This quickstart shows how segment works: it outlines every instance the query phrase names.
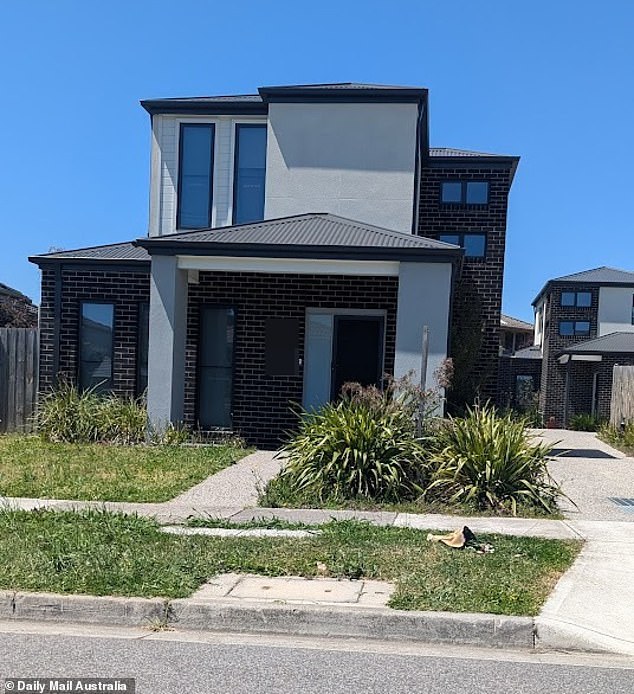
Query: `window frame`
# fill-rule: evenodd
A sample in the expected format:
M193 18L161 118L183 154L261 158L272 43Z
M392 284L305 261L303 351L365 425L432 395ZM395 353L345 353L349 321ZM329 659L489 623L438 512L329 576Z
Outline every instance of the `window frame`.
M178 231L190 231L213 227L214 207L214 181L216 150L216 122L202 122L180 121L179 126L178 149L178 165L176 194L177 196L175 228ZM211 140L209 170L209 189L208 222L206 227L197 227L181 226L183 169L183 134L186 128L205 128L211 131Z
M137 303L137 336L136 347L137 351L136 356L136 372L135 385L137 398L143 396L147 389L149 381L149 338L150 302L149 301L142 301ZM148 324L147 335L148 341L145 346L146 356L146 369L148 373L146 375L146 383L145 388L141 389L140 385L140 371L142 350L141 337L141 315L143 307L147 307L147 318Z
M446 206L453 205L484 207L488 205L490 201L490 181L486 179L449 179L441 181L439 193L439 199L440 205ZM468 201L467 191L469 183L482 183L487 185L486 202L472 202ZM445 201L443 198L443 189L445 184L461 184L461 190L460 201Z
M255 221L249 222L236 222L238 188L236 184L239 169L238 165L239 159L239 130L242 128L264 128L266 135L266 142L264 164L264 190L263 213L266 200L266 186L268 135L268 124L265 122L244 122L234 122L233 135L233 168L231 180L231 184L232 188L231 193L231 221L232 225L239 224L255 223Z
M486 260L488 251L488 233L485 231L468 231L466 232L446 232L438 234L438 239L446 243L452 243L447 241L443 241L443 236L453 236L458 237L459 241L458 245L465 251L464 256L465 260L482 262ZM466 255L465 238L468 236L484 236L484 250L482 255Z
M110 376L111 386L103 391L96 390L97 393L101 392L110 393L114 392L115 380L115 370L114 366L115 356L115 339L117 323L116 312L116 302L105 299L90 300L92 299L82 299L79 303L79 310L77 350L78 357L77 366L77 380L78 388L82 393L95 387L85 387L82 381L82 374L83 352L82 345L83 341L82 336L82 331L84 319L83 312L84 305L107 305L112 306L111 348L110 352L111 366L111 372Z

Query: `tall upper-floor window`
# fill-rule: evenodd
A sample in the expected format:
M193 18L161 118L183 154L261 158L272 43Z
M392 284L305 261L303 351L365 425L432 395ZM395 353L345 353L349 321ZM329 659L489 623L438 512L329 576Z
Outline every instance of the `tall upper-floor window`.
M444 181L441 185L441 193L440 197L443 204L487 204L489 197L489 183L486 181Z
M180 127L178 195L177 218L177 229L194 229L210 227L212 222L213 174L214 130L214 124L189 124L183 123Z
M233 224L239 224L262 220L264 216L266 161L267 129L266 124L237 124L235 132L235 150L233 196Z
M107 392L113 388L113 376L112 365L113 359L114 303L99 303L83 302L81 306L80 325L80 348L79 385L81 390L92 389L98 392Z

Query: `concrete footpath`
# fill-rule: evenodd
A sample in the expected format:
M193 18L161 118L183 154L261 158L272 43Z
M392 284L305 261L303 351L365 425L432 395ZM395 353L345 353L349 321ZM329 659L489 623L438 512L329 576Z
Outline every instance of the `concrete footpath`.
M370 605L365 582L332 581L326 585L323 579L266 579L251 577L216 577L188 599L173 601L0 592L0 619L25 619L223 631L240 631L412 640L497 647L568 649L610 652L634 656L634 599L630 598L634 577L634 514L611 508L607 493L633 498L634 461L595 440L594 435L580 435L574 432L546 432L543 437L563 442L557 447L575 455L554 462L570 496L583 499L582 508L566 507L564 520L482 517L311 509L270 509L257 507L257 490L280 471L281 463L269 451L252 454L172 500L161 504L136 504L5 498L4 503L8 508L70 510L99 508L155 518L162 524L180 524L192 516L219 518L231 523L277 519L317 526L332 520L357 519L384 526L407 527L429 530L452 530L467 524L474 532L563 539L585 539L585 547L571 569L560 580L538 616L533 619L483 615L397 611L384 606L391 588L388 584L368 587L374 595ZM239 533L294 536L291 531L240 531ZM600 454L613 456L609 458L595 458Z

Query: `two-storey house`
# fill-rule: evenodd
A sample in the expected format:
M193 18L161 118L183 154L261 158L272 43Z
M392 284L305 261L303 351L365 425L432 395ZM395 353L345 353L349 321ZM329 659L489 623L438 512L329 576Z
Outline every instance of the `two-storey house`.
M470 381L495 394L507 200L518 158L429 147L427 89L343 83L339 84L260 88L255 95L149 100L141 103L150 116L152 134L149 235L118 244L45 254L31 258L42 269L41 348L40 384L47 389L61 376L75 380L83 388L94 387L129 396L146 392L152 426L181 421L203 429L234 431L259 446L275 446L294 423L291 402L314 408L336 397L345 381L379 384L386 373L398 377L410 372L429 385L434 384L434 372L451 352L451 339L462 330L476 347L463 359ZM428 358L421 358L424 329L428 334Z
M613 365L634 365L634 273L607 267L601 267L549 280L534 300L535 320L534 345L542 354L540 407L545 423L551 426L566 426L573 414L588 413L604 419L610 416Z

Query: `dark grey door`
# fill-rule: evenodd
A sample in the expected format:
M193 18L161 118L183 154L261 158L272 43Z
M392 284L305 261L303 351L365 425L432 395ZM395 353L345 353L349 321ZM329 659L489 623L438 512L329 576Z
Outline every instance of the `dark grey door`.
M205 306L201 308L198 359L198 421L202 428L220 427L231 428L233 355L234 327L235 317L233 308Z
M335 315L334 320L333 351L331 389L331 398L336 399L339 395L343 384L347 382L357 382L363 385L380 385L382 377L384 318L379 316L355 316Z

